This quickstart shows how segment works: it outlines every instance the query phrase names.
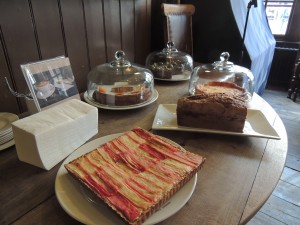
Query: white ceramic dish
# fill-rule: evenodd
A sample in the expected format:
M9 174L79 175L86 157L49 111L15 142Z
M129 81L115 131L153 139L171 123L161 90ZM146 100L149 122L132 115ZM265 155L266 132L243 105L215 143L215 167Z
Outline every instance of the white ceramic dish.
M38 99L45 99L49 97L53 94L55 90L55 86L51 84L51 87L48 92L47 92L43 94L42 92L38 91L36 95Z
M4 136L0 137L0 145L4 144L12 139L13 139L13 133L11 130L11 132Z
M122 134L114 134L99 138L85 144L72 153L67 158L62 164L57 174L55 184L55 192L58 200L63 209L73 218L82 223L92 225L107 225L124 224L118 217L105 206L93 203L89 199L82 191L79 183L70 176L64 167L65 164L78 157L94 149L100 145L121 135ZM147 225L155 224L166 219L174 214L182 208L190 198L194 191L197 180L197 174L192 179L173 196L162 208L142 224Z
M11 140L1 145L0 146L0 151L8 148L14 145L15 143L14 139Z
M152 125L152 129L157 130L164 130L185 131L196 132L213 133L229 135L248 136L264 138L276 139L280 139L280 136L278 134L268 121L262 112L259 110L248 109L247 116L243 133L218 130L205 129L188 127L178 126L177 121L176 109L177 105L175 104L160 104L157 111Z
M154 90L154 91L153 95L151 99L145 102L138 104L126 106L112 106L104 105L94 101L89 98L87 92L84 93L84 98L86 102L96 107L104 109L115 110L125 110L139 108L146 106L156 101L159 95L157 91L158 90Z
M17 115L10 113L5 112L1 112L0 115L0 133L1 135L5 135L13 130L12 129L11 123L19 119Z
M0 134L0 140L2 137L6 137L6 136L11 134L12 132L12 127L9 128L5 130L5 131Z
M181 74L177 75L172 75L172 78L170 79L166 79L154 77L155 80L171 81L185 81L190 79L191 75L192 74Z
M14 145L15 143L14 139L13 138L12 126L11 124L15 121L19 119L19 118L16 114L4 112L1 112L0 115L0 151L8 148Z
M55 87L65 90L67 90L73 87L74 85L70 83L62 82L60 83L55 83Z

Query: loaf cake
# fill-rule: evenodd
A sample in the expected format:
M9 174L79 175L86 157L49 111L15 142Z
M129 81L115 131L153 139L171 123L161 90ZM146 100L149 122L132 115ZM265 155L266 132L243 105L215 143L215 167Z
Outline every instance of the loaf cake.
M230 82L223 82L217 81L213 81L203 84L198 84L195 88L195 95L201 94L205 94L222 93L227 95L231 97L238 98L245 101L249 98L248 97L246 90L243 88L234 83Z
M204 93L196 95L179 98L178 100L176 112L177 116L177 122L179 126L183 126L201 128L209 129L230 131L235 132L243 132L243 130L247 114L247 110L246 103L242 100L226 94L222 93L212 93L210 94Z
M149 100L150 100L152 92L151 92L150 88L146 88L144 85L128 86L108 86L102 85L104 86L99 86L97 90L94 91L93 96L94 101L104 105L115 106L126 106L133 105L145 102Z
M203 157L185 150L178 145L166 139L148 132L140 128L135 128L112 140L102 145L88 153L64 165L67 170L74 178L82 183L96 194L98 198L108 205L114 212L120 216L126 224L135 225L141 224L156 211L167 201L200 170L205 160Z

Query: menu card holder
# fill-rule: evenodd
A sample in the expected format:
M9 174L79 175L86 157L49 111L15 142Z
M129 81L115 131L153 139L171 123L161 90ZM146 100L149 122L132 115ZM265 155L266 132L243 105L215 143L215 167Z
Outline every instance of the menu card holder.
M21 65L22 70L36 106L37 110L40 111L61 103L62 102L73 98L80 99L79 93L77 87L73 73L70 63L69 58L64 56L60 56L55 58Z

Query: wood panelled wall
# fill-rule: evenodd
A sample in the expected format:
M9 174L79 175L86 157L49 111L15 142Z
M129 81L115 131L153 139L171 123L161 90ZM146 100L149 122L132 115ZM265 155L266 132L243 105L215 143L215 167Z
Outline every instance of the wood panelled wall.
M121 49L125 51L126 57L129 61L144 65L146 57L150 52L151 18L151 0L36 0L0 0L0 112L21 113L27 111L24 99L13 97L5 86L4 77L7 77L11 85L19 93L29 93L29 89L19 65L64 55L69 57L79 91L84 92L87 87L87 75L91 68L97 65L114 60L114 55L117 50Z

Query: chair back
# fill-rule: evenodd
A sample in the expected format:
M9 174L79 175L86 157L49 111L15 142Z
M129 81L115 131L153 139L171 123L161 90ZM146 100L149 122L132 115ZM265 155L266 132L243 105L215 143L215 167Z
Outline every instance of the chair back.
M194 5L188 4L170 4L162 3L161 7L164 17L164 42L166 43L170 41L174 42L176 48L181 51L185 52L193 56L193 45L192 22L192 17L195 11Z

